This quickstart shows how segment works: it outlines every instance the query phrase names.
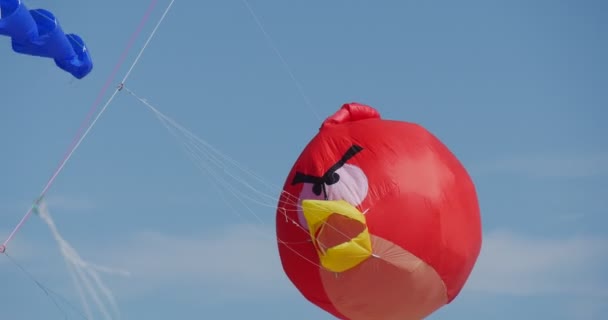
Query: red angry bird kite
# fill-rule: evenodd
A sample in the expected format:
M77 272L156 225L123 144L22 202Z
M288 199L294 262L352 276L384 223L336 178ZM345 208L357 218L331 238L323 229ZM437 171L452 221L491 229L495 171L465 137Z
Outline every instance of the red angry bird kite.
M462 289L473 268L481 248L481 228L480 213L475 187L465 168L444 144L419 124L383 119L373 107L350 102L322 123L318 133L303 150L287 177L277 210L276 227L280 257L285 273L306 299L338 318L352 320L395 320L422 319L453 300Z

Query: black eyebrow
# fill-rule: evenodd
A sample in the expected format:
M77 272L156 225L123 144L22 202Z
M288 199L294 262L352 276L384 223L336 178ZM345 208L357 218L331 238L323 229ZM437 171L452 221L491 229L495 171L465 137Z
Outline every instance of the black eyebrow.
M330 167L321 177L310 175L305 174L300 172L296 172L294 179L292 181L292 186L299 183L328 184L332 184L338 181L333 181L334 173L343 166L346 162L352 158L363 149L360 145L353 144L343 155L340 160Z

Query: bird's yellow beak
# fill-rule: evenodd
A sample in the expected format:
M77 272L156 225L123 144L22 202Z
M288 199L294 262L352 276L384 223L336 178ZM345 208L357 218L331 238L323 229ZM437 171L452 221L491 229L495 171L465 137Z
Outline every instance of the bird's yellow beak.
M321 265L328 270L334 272L343 272L353 268L370 257L372 252L371 238L366 223L365 215L347 202L342 200L302 200L302 210L308 225L311 238L320 258Z

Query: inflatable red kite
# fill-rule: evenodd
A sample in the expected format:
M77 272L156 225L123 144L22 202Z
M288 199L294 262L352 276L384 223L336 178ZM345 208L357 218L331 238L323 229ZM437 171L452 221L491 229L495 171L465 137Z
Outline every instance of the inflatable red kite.
M277 210L276 225L279 252L284 270L289 278L306 299L338 318L352 320L391 320L422 319L453 300L463 287L473 268L481 249L481 230L480 213L474 184L464 167L445 145L423 127L412 123L382 119L373 107L351 102L324 121L318 133L303 150L287 177Z

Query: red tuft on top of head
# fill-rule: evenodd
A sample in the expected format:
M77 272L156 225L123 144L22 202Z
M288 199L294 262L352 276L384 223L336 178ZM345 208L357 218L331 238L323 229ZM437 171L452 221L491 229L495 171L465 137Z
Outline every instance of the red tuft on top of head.
M372 107L367 105L354 102L344 104L339 110L332 115L325 119L321 126L321 128L332 125L340 124L348 122L351 122L368 119L379 119L380 115L378 111Z

